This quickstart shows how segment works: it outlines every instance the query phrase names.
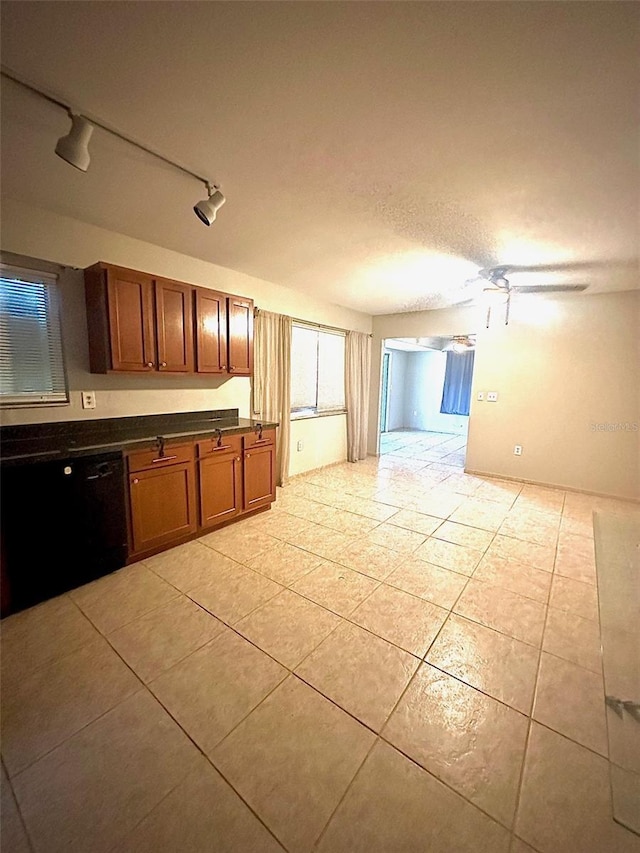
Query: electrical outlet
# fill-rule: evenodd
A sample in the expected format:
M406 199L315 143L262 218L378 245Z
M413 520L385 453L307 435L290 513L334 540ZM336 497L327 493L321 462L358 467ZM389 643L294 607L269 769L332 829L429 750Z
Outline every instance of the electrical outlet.
M302 451L304 447L304 444L302 440L298 440L297 445L297 451Z
M480 401L484 401L485 396L483 391L481 391L477 393L477 400Z
M514 445L514 455L519 456L523 455L522 454L522 446L518 445Z
M83 409L96 409L96 395L94 391L82 391L81 394L82 401L82 405Z
M487 392L487 401L490 402L496 402L498 399L498 393L496 392Z

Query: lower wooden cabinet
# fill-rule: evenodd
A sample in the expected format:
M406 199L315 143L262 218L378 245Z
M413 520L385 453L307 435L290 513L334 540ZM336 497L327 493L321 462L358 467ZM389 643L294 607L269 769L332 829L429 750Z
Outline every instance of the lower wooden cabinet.
M231 436L218 444L215 440L198 441L199 505L199 523L202 528L213 527L240 514L243 510L242 489L242 453L240 436Z
M243 506L246 511L268 505L275 500L275 443L269 443L262 445L254 445L244 450L243 469Z
M179 446L168 446L161 450L143 451L129 455L129 485L131 546L134 554L160 549L195 533L197 529L195 470L192 444Z
M276 452L275 429L227 436L219 435L203 440L175 445L160 445L128 454L130 527L130 562L185 541L254 510L268 507L276 498Z

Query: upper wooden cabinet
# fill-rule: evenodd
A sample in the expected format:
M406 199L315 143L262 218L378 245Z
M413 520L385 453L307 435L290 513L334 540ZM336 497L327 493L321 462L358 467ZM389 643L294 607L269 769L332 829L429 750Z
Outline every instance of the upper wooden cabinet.
M182 283L154 277L144 273L100 263L85 270L85 291L89 340L90 371L94 373L106 373L110 371L192 373L194 369L193 322L193 287Z
M195 298L196 334L196 370L200 373L212 373L216 374L228 372L227 327L227 295L203 288L197 288Z
M155 279L155 317L157 340L157 369L166 372L194 373L193 301L193 288L188 285L165 279Z
M253 322L254 304L252 300L233 296L229 296L227 302L229 373L236 375L251 375L253 371Z
M99 262L84 270L89 343L90 369L92 373L125 372L149 372L251 375L253 370L253 300L239 297Z

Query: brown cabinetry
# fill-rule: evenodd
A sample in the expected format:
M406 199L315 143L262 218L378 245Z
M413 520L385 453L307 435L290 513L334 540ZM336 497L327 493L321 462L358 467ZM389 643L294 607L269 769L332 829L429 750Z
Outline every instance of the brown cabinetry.
M227 295L218 292L197 287L195 295L196 333L196 369L198 373L206 373L219 374L228 372L227 325Z
M275 429L258 429L248 433L226 435L220 432L204 439L165 445L160 439L147 449L131 452L127 456L129 491L129 562L135 561L194 537L252 511L267 508L276 498L275 474L276 456Z
M251 375L253 371L253 320L254 304L252 300L233 296L229 296L227 300L228 334L228 372L234 375Z
M243 507L245 511L268 505L274 501L276 496L276 479L275 475L276 455L275 430L260 430L256 433L252 433L243 436Z
M201 528L209 528L235 517L243 511L242 490L242 458L241 435L217 439L213 438L197 442L199 485L199 520Z
M123 372L147 372L192 373L194 369L193 322L193 287L182 283L153 277L148 274L100 263L85 270L85 291L89 340L90 371L94 373Z
M170 445L146 451L135 452L128 456L131 548L134 554L160 549L183 539L196 532L197 526L194 455L193 443L178 445Z
M147 273L98 262L84 271L91 373L130 372L145 373L251 375L253 370L253 300L151 275Z

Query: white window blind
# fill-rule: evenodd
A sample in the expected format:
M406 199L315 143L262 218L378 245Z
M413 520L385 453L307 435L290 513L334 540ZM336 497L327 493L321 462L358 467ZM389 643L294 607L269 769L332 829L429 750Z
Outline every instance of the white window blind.
M56 276L49 273L23 269L0 264L0 403L4 406L35 405L69 402L62 345L60 311Z
M332 412L340 412L345 410L345 334L294 323L292 331L292 342L291 361L292 365L291 398L291 410L294 417L310 416Z

